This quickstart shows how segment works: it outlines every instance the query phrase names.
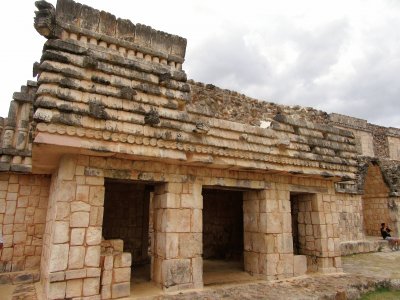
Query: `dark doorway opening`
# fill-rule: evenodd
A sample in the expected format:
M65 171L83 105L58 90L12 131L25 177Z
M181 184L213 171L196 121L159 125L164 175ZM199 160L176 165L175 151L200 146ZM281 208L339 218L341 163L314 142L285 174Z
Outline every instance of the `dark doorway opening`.
M232 276L237 278L239 271L248 276L244 272L243 257L243 250L244 246L243 239L243 191L228 190L209 188L204 188L202 193L203 199L203 275L204 284L211 284L228 282Z
M299 215L299 203L302 199L299 199L299 194L295 194L291 193L290 197L291 211L292 234L293 240L293 255L297 255L301 254L300 248L299 229L299 219L298 221Z
M122 239L124 243L124 252L130 252L132 256L132 267L131 278L133 285L142 282L150 281L151 259L151 239L152 229L151 202L154 185L140 182L106 179L105 184L105 195L103 225L102 233L105 240L114 239Z

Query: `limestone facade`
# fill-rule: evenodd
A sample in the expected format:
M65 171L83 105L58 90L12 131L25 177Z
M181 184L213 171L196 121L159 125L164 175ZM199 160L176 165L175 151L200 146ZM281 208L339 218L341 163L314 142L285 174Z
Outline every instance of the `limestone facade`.
M167 292L203 287L203 261L207 259L237 259L243 261L243 270L256 277L271 280L303 275L307 272L336 272L341 270L341 254L376 251L379 243L369 243L366 236L379 240L379 223L385 222L399 233L400 165L396 152L400 130L373 125L364 120L336 114L329 115L311 108L291 107L256 100L237 93L188 80L183 68L186 40L112 15L69 0L59 0L56 8L44 1L38 1L34 28L47 39L40 62L33 66L39 82L30 82L14 95L8 118L0 119L1 141L0 164L0 232L4 240L4 247L0 252L0 273L39 271L45 299L113 299L127 296L142 264L150 263L149 280Z

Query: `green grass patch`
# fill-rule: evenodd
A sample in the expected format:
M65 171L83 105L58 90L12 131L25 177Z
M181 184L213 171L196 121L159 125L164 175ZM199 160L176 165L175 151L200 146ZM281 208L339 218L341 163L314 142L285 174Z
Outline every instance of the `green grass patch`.
M360 300L396 300L400 299L400 291L391 290L387 288L379 288L374 291L370 292L369 292L361 296Z

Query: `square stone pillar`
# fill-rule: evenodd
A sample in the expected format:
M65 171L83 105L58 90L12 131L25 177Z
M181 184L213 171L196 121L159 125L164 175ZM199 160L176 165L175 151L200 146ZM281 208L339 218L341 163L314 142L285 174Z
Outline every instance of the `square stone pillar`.
M291 225L290 202L289 191L271 190L262 190L260 191L249 191L244 193L243 209L244 215L244 258L245 270L253 275L260 276L267 279L277 279L293 276L293 245Z
M166 183L156 186L153 201L154 212L153 216L154 220L154 236L152 264L152 280L165 290L174 291L190 288L198 288L203 286L202 271L202 210L203 204L201 192L201 185L188 183Z
M42 257L41 272L41 279L43 286L44 298L51 299L77 298L99 296L100 290L100 251L104 195L104 178L99 174L85 174L85 166L88 166L89 157L63 156L60 161L59 168L53 175L50 189L49 202Z
M306 194L297 196L297 200L299 203L299 210L298 217L300 253L307 256L308 271L316 271L326 273L341 271L340 243L339 232L339 220L334 197L327 194Z

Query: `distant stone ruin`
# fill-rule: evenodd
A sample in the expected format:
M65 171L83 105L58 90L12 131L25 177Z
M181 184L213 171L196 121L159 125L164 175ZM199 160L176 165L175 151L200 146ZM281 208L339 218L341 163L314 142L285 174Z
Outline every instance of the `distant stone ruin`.
M353 253L376 251L380 245L380 223L386 223L399 234L400 174L400 129L377 126L360 119L296 106L285 106L256 100L234 92L189 80L182 68L185 56L186 39L125 20L70 0L58 0L56 8L44 1L38 1L34 27L46 40L40 62L33 64L37 82L30 81L13 95L8 117L0 120L0 233L4 240L4 248L0 252L0 282L41 281L44 299L113 299L129 296L136 278L145 278L166 292L204 287L205 261L235 261L251 276L268 280L287 278L311 272L331 273L341 271L341 256Z

